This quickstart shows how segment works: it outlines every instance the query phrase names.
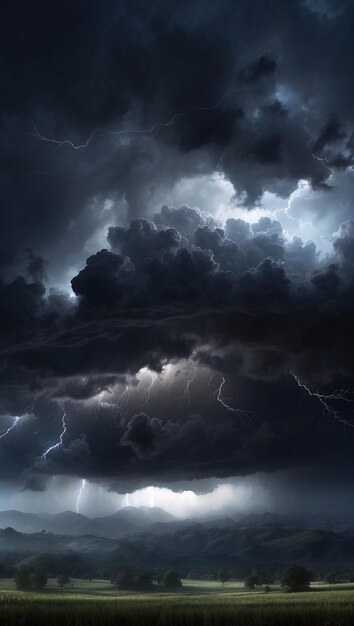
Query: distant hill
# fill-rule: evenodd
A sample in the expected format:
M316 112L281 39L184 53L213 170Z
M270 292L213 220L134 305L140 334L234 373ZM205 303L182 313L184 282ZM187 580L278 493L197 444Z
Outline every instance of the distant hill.
M278 567L294 563L310 566L354 567L354 538L329 531L285 524L281 518L266 516L249 517L237 520L225 519L203 522L176 521L160 509L143 510L140 522L136 521L137 511L128 508L111 516L93 520L71 513L52 517L64 527L71 522L79 527L90 527L99 521L101 531L105 527L108 532L117 532L117 528L129 527L131 532L124 532L118 537L100 535L89 532L80 534L56 534L40 532L30 534L20 533L12 528L0 529L0 553L19 553L18 561L40 555L46 555L48 567L64 568L63 561L57 555L65 555L75 571L84 567L99 567L117 568L122 566L161 568L172 567L184 572L194 569L210 572L222 567L231 568L263 564ZM151 522L160 517L168 521Z
M96 518L89 518L84 515L69 511L53 515L45 513L37 515L15 511L0 511L0 527L11 527L21 533L34 533L43 531L72 536L90 534L114 538L119 537L126 533L146 529L152 524L161 523L167 524L177 519L159 507L126 507L109 516Z
M176 520L176 517L175 517L160 507L151 507L143 506L141 507L126 507L121 509L106 519L117 520L121 521L122 520L129 521L129 523L133 523L136 527L141 527L158 523L168 523Z

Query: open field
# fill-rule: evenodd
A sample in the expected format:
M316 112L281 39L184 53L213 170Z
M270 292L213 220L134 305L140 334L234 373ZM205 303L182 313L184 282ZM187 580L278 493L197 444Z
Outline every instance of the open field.
M42 625L51 626L62 624L69 626L112 624L118 625L169 626L207 626L230 625L246 626L277 625L346 626L354 623L354 584L343 584L329 587L321 584L313 585L311 592L296 594L284 594L274 586L271 593L265 594L262 589L250 592L244 590L242 583L228 583L221 587L220 583L201 581L185 581L182 590L177 592L135 593L118 592L106 581L97 580L89 581L73 580L72 585L60 590L55 580L50 580L44 592L21 592L16 590L12 580L2 580L0 592L0 621L1 625L22 626Z

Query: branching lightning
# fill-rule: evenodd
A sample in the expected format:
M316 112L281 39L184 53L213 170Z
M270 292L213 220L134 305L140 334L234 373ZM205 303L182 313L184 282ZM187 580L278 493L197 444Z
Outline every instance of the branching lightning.
M94 129L83 143L77 144L68 139L58 139L47 137L40 132L34 122L32 135L38 140L55 145L55 151L63 146L67 146L76 151L86 149L96 137L104 136L137 135L152 135L157 128L167 128L173 126L178 119L196 111L211 111L215 110L226 100L238 92L246 91L250 87L236 88L229 91L220 98L215 104L207 106L195 106L174 114L167 121L158 121L154 123L149 127L145 128L126 128L118 130L99 128Z
M62 444L63 446L63 438L67 430L66 423L65 418L66 420L66 415L65 408L63 413L62 420L62 424L63 430L59 437L59 441L55 444L51 446L41 455L41 459L46 460L48 454L53 450L59 448Z
M148 387L147 391L147 395L146 400L143 406L148 406L151 396L152 389L155 383L158 378L158 374L156 373L155 372L152 376L151 381Z
M105 391L101 391L103 392L100 394L98 402L96 408L97 416L99 413L100 407L103 401L104 395L105 395Z
M222 377L222 380L218 388L214 394L215 396L216 394L216 400L226 409L231 412L237 413L239 411L227 403L227 400L231 400L228 398L223 398L222 395L222 390L226 382L225 377Z
M304 179L300 179L297 184L297 186L295 190L291 193L288 199L287 205L284 209L280 209L280 211L284 212L289 219L294 221L296 219L290 215L289 212L291 210L294 200L301 195L304 190L308 185L308 181Z
M122 405L124 402L127 406L127 404L130 398L131 394L130 390L128 385L126 385L123 391L118 398L117 404L120 409L123 410Z
M86 484L86 480L84 479L82 479L81 485L77 496L76 505L76 513L79 514L80 510L80 500Z
M121 417L125 418L125 411L123 407L123 403L127 404L130 398L131 393L128 385L126 385L122 393L117 397L116 393L115 396L117 400L115 404L116 408L115 415L115 419L117 419L118 413Z
M318 161L320 161L325 168L330 172L329 181L334 175L334 171L328 164L328 159L325 157L321 157L312 152L312 157ZM312 143L310 142L316 142L316 138L305 128L306 133L308 134L310 138L307 143L307 147L308 146Z
M305 390L308 395L317 399L323 408L322 417L327 414L347 426L354 427L354 423L349 420L348 419L343 411L335 408L329 404L332 402L341 402L353 404L354 400L351 398L354 394L351 390L339 389L330 394L321 394L318 392L314 392L302 382L300 380L293 372L288 372L292 377L300 388Z
M100 392L99 395L98 401L95 410L97 415L99 414L101 405L102 405L104 398L106 392L111 393L113 393L112 389L110 387L106 387L104 388L100 388L98 391Z
M312 156L315 159L321 162L324 167L330 172L330 177L329 175L328 180L331 180L334 175L334 171L328 164L328 159L324 157L320 157L313 153Z
M193 373L191 377L188 379L183 393L180 399L181 401L186 400L187 402L188 407L190 407L191 402L190 395L190 386L194 380L196 376L197 370L197 368L195 368Z
M219 386L214 392L209 395L215 397L216 401L220 403L227 411L234 413L241 416L245 416L250 418L251 412L233 407L229 403L233 398L227 398L222 396L223 388L226 382L225 376L223 376Z
M20 419L20 417L16 416L14 416L14 421L12 425L3 433L0 435L0 439L1 439L7 436L16 426Z

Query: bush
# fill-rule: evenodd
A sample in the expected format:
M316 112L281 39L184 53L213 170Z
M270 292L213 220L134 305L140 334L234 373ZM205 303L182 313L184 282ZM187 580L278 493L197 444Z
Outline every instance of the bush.
M271 591L271 590L270 586L266 585L265 584L264 591L266 593L270 593Z
M289 592L300 592L309 590L311 580L313 579L313 574L304 567L294 565L283 572L281 578L281 587L284 591Z

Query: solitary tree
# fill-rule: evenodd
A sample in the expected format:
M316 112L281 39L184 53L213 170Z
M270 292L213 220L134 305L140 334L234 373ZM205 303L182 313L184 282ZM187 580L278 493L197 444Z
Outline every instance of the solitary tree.
M353 583L354 583L354 571L350 571L352 572L349 572L348 577L348 582Z
M115 578L114 583L118 588L123 590L124 589L126 590L133 589L136 583L135 584L133 573L130 569L131 568L126 568L117 574Z
M291 592L300 592L309 590L311 580L313 579L313 574L304 567L293 565L295 566L290 567L283 572L281 578L281 587L284 591Z
M222 585L223 586L226 581L230 580L230 575L228 571L224 570L219 570L217 574L218 578Z
M162 579L162 584L167 587L172 588L177 588L182 586L182 584L181 580L178 575L174 570L168 570L164 575Z
M259 584L259 578L258 576L254 574L250 574L250 575L246 577L244 584L245 588L248 589L255 589L255 586Z
M137 582L139 586L147 587L148 586L152 585L153 581L152 582L152 577L150 573L146 571L142 571L144 572L139 573L137 577Z
M67 574L62 574L58 576L57 581L57 582L60 587L64 587L66 585L70 583L70 579Z
M48 578L47 574L45 570L41 568L37 568L34 572L32 578L32 584L34 588L38 589L42 588L47 584Z
M326 575L325 580L328 584L332 585L336 584L340 582L340 577L339 573L335 571L331 571Z
M30 588L32 583L31 574L31 570L29 567L25 566L20 566L20 567L16 569L15 578L15 583L17 588L22 589L28 589Z

